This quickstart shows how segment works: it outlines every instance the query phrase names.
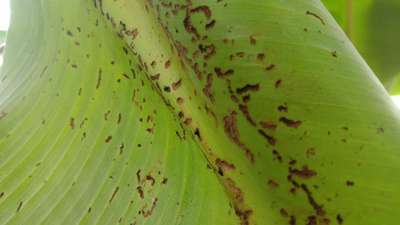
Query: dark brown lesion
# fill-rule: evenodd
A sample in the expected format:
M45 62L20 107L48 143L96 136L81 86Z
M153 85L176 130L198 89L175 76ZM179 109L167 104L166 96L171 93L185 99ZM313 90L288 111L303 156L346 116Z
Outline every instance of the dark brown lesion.
M317 175L317 172L311 169L306 165L304 165L301 169L293 168L294 167L289 167L289 173L290 175L298 177L304 179L309 179Z
M306 14L307 15L313 16L314 17L320 21L324 26L325 24L325 23L323 19L317 14L313 12L309 11L307 11Z
M224 160L217 158L215 161L216 167L217 165L218 171L216 172L222 176L224 176L225 172L234 171L236 169L234 164L230 163L225 160Z
M240 138L240 134L237 125L237 114L235 111L231 111L230 114L224 117L224 128L225 132L230 139L232 141L238 146L245 152L246 156L251 162L255 162L255 157L251 150L243 143L241 142Z
M112 194L111 198L109 199L109 203L111 203L115 197L119 190L119 187L117 186Z
M232 69L230 69L224 70L219 67L215 67L217 68L214 68L214 70L218 77L223 78L228 77L226 76L230 76L234 74L234 70Z
M244 86L240 88L238 88L236 89L236 93L240 95L243 94L244 94L250 91L259 91L260 87L261 86L257 83L258 84L247 84Z
M287 126L293 128L298 128L302 123L303 122L299 120L295 120L289 119L286 117L282 117L278 120L283 123Z

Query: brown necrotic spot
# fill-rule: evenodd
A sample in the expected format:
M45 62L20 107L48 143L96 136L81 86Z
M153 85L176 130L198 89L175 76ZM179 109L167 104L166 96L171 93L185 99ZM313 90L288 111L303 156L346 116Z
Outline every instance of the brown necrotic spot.
M74 129L75 128L75 124L74 121L75 121L73 117L71 117L70 120L70 125L71 129Z
M310 11L306 11L306 15L308 15L312 16L317 19L324 25L325 25L325 23L323 19L318 15L315 13Z
M19 212L22 207L23 203L23 201L20 201L19 203L16 211Z
M279 185L275 180L271 179L269 179L267 183L269 188L273 190L279 187Z
M289 215L286 209L282 208L281 207L280 212L281 216L286 218L290 216Z
M265 68L268 72L269 71L275 68L275 65L273 64L271 64L269 65Z
M180 78L179 80L173 83L172 84L172 89L175 91L181 86L182 82L182 81Z
M152 80L158 80L160 78L160 74L158 73L154 75L151 75L150 78Z
M205 87L203 88L203 92L210 100L212 103L214 100L214 98L212 88L213 78L212 74L208 74L207 77L207 79Z
M265 54L264 53L261 53L257 54L257 59L261 61L264 60L265 56Z
M210 22L205 25L206 30L207 29L210 29L214 27L216 22L215 20L211 20Z
M268 135L267 133L260 129L258 131L261 136L265 138L270 145L274 146L276 143L276 139L272 136Z
M216 48L214 44L205 45L201 44L200 43L198 47L200 51L203 55L204 59L206 59L206 60L210 58L214 55L215 55L216 51Z
M249 40L251 45L255 45L257 42L256 38L252 35L249 37Z
M354 186L354 182L350 180L347 180L346 183L347 186L350 187Z
M246 155L252 163L255 159L253 154L250 149L245 146L240 140L240 135L239 131L237 127L237 114L235 111L231 111L229 115L224 117L224 128L225 132L230 139L245 152Z
M167 70L170 66L171 64L171 61L169 60L167 60L164 65L164 66Z
M322 206L318 204L312 195L311 191L308 188L305 184L301 184L301 189L306 193L307 197L309 203L315 211L318 216L324 216L325 214L325 212Z
M178 97L176 100L179 105L182 105L184 103L184 99L182 97Z
M218 169L218 173L222 176L224 176L225 171L226 172L235 170L235 166L233 164L226 161L218 158L215 162Z
M150 181L152 186L155 184L155 179L150 175L146 175L146 177L145 177L147 181Z
M275 83L275 88L279 88L281 86L282 82L283 81L279 79L279 81L278 79Z
M100 87L102 78L102 71L100 68L98 72L98 77L96 85L96 89L98 89Z
M217 67L215 68L214 69L214 70L218 77L223 78L234 74L234 72L232 69L224 70L220 69L222 68Z
M341 215L339 214L337 214L336 218L337 222L339 225L343 224L344 221Z
M119 187L116 187L113 193L112 194L111 198L109 199L109 203L111 203L118 192L119 191Z
M254 120L251 116L250 112L247 105L243 104L239 104L239 109L244 115L247 120L251 125L256 126L256 122Z
M112 136L108 136L105 140L106 143L108 143L112 140Z
M281 117L279 121L285 124L286 126L294 128L298 128L302 123L302 121L296 120L292 120L285 117Z
M246 85L240 88L238 88L236 89L236 93L240 95L241 94L243 94L250 91L259 91L260 87L260 85L258 84L246 84Z
M141 186L137 186L137 188L136 188L140 198L143 199L144 197L144 192L142 187Z
M265 129L274 130L278 127L277 126L275 123L267 121L262 121L258 123L260 124L260 126Z
M317 175L317 173L313 170L312 170L305 165L300 169L293 168L289 168L289 173L294 176L304 179L309 179Z
M281 112L287 113L288 111L288 107L284 105L280 105L279 107L278 105L278 111Z
M199 6L190 10L191 13L197 13L201 12L208 18L210 18L212 15L210 8L208 6L202 5L203 6Z

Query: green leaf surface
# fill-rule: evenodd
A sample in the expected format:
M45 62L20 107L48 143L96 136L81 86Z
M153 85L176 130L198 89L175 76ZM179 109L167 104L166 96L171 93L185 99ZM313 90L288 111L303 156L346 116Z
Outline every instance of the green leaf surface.
M12 1L12 16L4 64L0 73L0 224L58 224L188 224L217 225L234 224L249 225L314 224L391 225L396 223L400 202L399 177L394 174L400 169L398 148L400 129L399 113L382 86L329 13L319 1L175 0L171 2L152 0L54 1L46 0L38 1Z

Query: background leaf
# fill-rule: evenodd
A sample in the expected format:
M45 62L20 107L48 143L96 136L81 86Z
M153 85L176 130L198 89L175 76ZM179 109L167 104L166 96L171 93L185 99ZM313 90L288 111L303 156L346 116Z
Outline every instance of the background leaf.
M387 89L393 94L398 94L398 84L396 76L400 71L400 58L398 53L400 50L400 29L398 29L398 21L400 21L400 2L395 0L322 0L338 22L343 28L349 36L361 54L376 73Z

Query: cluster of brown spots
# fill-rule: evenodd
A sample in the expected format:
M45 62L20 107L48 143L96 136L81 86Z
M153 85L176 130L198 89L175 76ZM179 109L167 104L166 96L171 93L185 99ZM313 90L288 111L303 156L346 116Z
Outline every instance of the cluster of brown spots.
M306 165L301 168L302 169L298 169L290 167L289 166L289 171L290 175L291 175L304 179L309 179L317 175L317 173L313 170L312 170Z
M325 24L325 23L323 19L318 15L317 14L310 11L306 11L306 15L309 15L314 17L320 21L324 26Z
M221 68L217 67L215 68L214 69L214 70L218 77L223 78L225 78L226 77L234 74L234 70L231 69L223 70Z
M285 124L286 126L294 128L298 128L302 123L302 121L296 120L292 120L285 117L282 117L278 120L281 122Z
M231 140L243 150L251 162L254 162L255 159L253 154L250 149L245 146L240 140L240 135L239 131L237 127L237 114L235 111L231 111L230 114L230 115L224 117L224 128L225 132Z
M218 173L222 176L224 176L224 173L227 171L231 171L235 170L235 166L233 164L221 159L217 158L215 162L218 169Z
M161 184L167 184L168 180L168 178L163 178L163 181L162 179Z

